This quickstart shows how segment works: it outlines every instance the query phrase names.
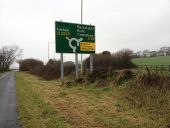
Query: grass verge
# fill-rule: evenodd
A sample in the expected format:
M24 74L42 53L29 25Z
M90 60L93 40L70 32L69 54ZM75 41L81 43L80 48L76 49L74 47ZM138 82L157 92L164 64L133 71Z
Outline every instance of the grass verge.
M17 73L16 78L17 95L19 111L19 117L23 126L23 128L63 128L64 126L64 118L59 116L58 115L57 111L50 106L47 102L45 102L34 87L34 80L28 80L23 79L25 78L22 73Z
M165 128L169 125L170 119L170 90L160 90L156 88L152 87L148 88L143 87L139 88L130 84L134 83L132 81L128 81L119 86L111 86L99 88L95 88L94 84L81 86L81 85L64 86L60 86L60 83L57 81L45 81L38 78L32 75L25 73L21 72L17 72L16 76L17 86L18 103L20 119L22 124L23 124L23 128L58 128L62 127L71 128L123 128Z

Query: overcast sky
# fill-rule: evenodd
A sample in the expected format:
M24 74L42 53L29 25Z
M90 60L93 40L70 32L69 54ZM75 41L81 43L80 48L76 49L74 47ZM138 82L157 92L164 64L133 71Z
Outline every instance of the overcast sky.
M170 46L170 0L83 0L84 5L83 8L83 23L95 25L96 29L96 53L106 50L113 52L117 51L124 48L129 48L135 51L147 49L152 50L157 50L163 46ZM45 61L47 61L48 42L55 42L54 27L54 22L61 20L67 22L81 23L81 0L0 0L0 47L6 45L11 45L15 44L22 48L24 53L23 58L36 58ZM50 58L54 57L54 48L54 44L50 43ZM68 54L64 55L64 60L73 60L74 56L73 54L69 55ZM59 60L59 54L56 54L55 57Z

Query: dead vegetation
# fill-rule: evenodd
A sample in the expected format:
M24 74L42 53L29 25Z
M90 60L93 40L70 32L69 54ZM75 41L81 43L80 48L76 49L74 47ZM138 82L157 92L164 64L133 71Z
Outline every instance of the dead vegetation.
M164 75L163 73L157 72L151 72L149 68L146 67L146 70L138 76L137 75L137 79L136 83L137 81L137 86L151 86L158 87L162 88L170 86L167 84L170 84L169 81L170 80L169 76Z
M24 59L19 62L20 66L20 71L28 71L33 74L38 76L46 80L51 80L60 78L61 67L60 66L61 62L58 60L49 60L47 64L45 66L42 61L35 59ZM64 73L65 75L69 75L74 71L75 67L74 63L70 61L66 61L68 62L64 62L64 70L65 68Z
M134 75L134 74L135 73L130 70L120 70L117 74L114 81L115 81L116 84L120 84L127 80L131 79Z

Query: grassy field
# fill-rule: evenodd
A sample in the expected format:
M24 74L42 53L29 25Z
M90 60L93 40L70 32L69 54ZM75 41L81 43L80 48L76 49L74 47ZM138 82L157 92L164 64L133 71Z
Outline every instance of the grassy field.
M132 60L134 64L135 63L137 65L170 65L170 56L160 56L158 57L144 58L136 58Z
M17 72L16 76L17 94L19 113L19 117L24 128L166 128L170 123L170 90L158 90L160 89L149 87L151 88L137 88L136 86L132 86L130 81L119 86L114 86L111 82L109 87L96 88L94 84L86 85L82 85L60 86L59 81L45 81L27 73Z

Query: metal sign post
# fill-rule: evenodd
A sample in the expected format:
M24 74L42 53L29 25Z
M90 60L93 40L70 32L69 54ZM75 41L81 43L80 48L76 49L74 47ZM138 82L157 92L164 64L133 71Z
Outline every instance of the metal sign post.
M83 55L81 53L81 76L83 73Z
M75 56L75 60L76 66L75 64L76 74L76 79L80 78L79 77L79 73L77 72L79 72L78 59L78 54L76 52Z
M64 71L63 58L63 53L61 53L61 82L63 85L64 81Z
M90 56L90 72L93 72L93 57L91 53Z

